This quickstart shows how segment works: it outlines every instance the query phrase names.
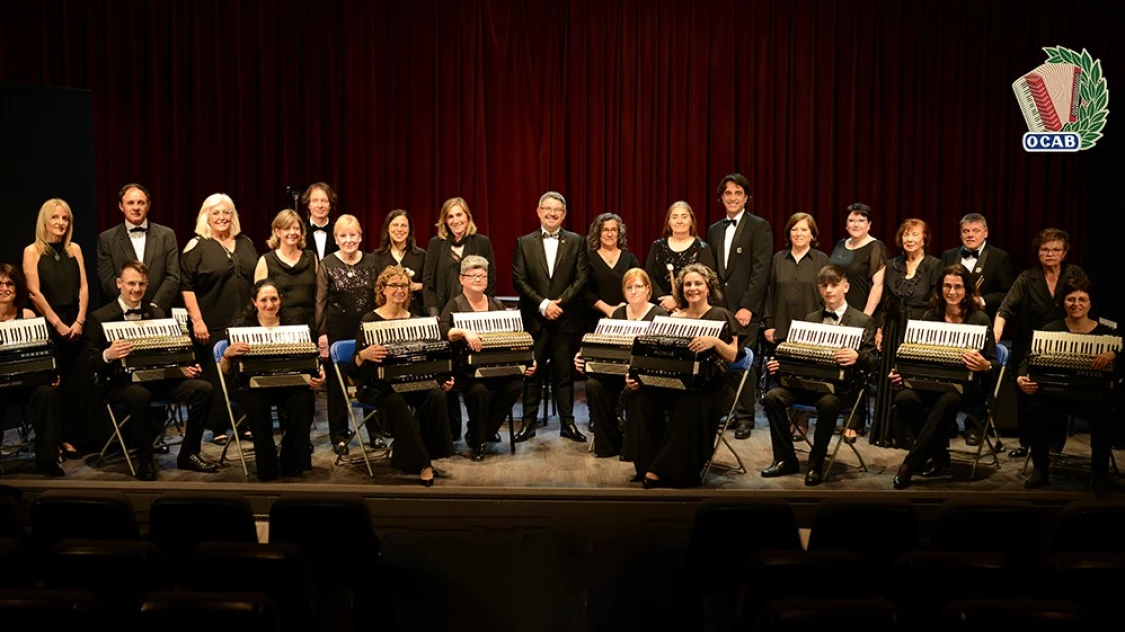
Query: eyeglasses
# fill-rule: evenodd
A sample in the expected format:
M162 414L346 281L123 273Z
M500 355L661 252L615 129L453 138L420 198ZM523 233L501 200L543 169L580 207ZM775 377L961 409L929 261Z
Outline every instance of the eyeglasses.
M1062 248L1040 248L1039 251L1042 254L1052 254L1057 255L1066 251Z
M461 276L470 280L471 281L476 282L487 281L487 275L478 274L468 275L462 274Z
M634 284L626 287L625 290L628 292L641 292L647 290L649 286L645 284Z
M539 209L541 211L548 214L560 214L565 213L565 209L562 207L548 207L540 206Z
M619 233L619 229L615 228L603 228L600 233L607 234L615 234Z
M16 284L13 282L9 280L0 280L0 287L4 287L15 288Z
M391 289L398 290L406 289L411 286L408 284L403 284L387 284L386 287Z

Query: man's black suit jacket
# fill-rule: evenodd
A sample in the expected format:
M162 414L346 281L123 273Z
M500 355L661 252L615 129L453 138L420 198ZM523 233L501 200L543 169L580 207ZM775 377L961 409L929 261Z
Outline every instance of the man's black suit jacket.
M1015 277L1009 253L986 242L974 269L970 271L973 284L980 280L979 292L985 302L985 311L992 320L1014 282ZM946 266L961 263L961 246L943 252L942 261Z
M143 262L148 268L149 286L144 296L143 303L154 303L164 310L169 310L180 290L181 278L180 254L175 233L168 227L150 221L146 239ZM120 293L115 283L119 271L126 262L136 260L136 255L126 224L122 223L99 234L97 249L98 275L103 305L115 303Z
M88 345L88 364L92 372L97 375L101 384L106 385L111 384L114 377L111 363L106 363L103 358L103 352L108 348L109 344L102 327L103 323L119 322L124 320L124 314L117 299L120 294L115 294L113 302L94 311L89 317L85 330L85 334ZM141 320L150 320L167 318L163 310L146 302L141 303Z
M723 306L734 313L743 308L752 311L754 321L760 321L768 283L771 261L774 249L771 227L767 221L750 213L747 209L736 227L731 246L728 264L724 266L726 222L721 220L711 225L707 232L707 243L714 249L717 271L724 296Z
M560 333L575 333L583 329L582 301L584 288L589 274L586 243L583 237L570 231L559 230L559 244L553 276L548 274L546 254L544 249L542 229L518 238L513 261L513 284L520 299L519 304L525 328L534 335L549 322L539 311L539 306L544 299L559 300L564 313L556 322Z

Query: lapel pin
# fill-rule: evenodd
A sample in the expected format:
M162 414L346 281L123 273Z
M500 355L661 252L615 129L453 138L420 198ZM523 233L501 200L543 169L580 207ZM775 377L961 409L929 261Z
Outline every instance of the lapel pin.
M742 254L743 250L743 248L741 247L737 247L736 249L736 253L738 254Z

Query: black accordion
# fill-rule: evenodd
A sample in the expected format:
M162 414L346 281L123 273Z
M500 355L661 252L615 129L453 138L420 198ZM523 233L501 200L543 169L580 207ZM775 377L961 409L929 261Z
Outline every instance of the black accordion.
M105 322L102 326L108 343L124 338L133 345L132 353L115 363L118 372L126 381L135 383L184 378L183 368L197 364L190 337L184 334L175 318Z
M457 365L462 374L475 378L523 375L534 362L533 339L524 329L522 315L517 311L453 313L453 327L475 332L481 340L481 351L474 351L462 341L455 345Z
M677 390L703 387L727 371L726 363L712 350L701 353L692 352L688 346L693 338L701 336L721 336L726 327L726 321L694 320L659 316L655 318L646 334L635 338L630 355L629 373L644 386Z
M376 380L389 384L394 391L401 393L438 388L453 372L453 354L450 344L440 339L440 330L436 317L425 317L362 323L365 345L383 345L389 353L378 366Z
M1119 336L1078 334L1067 332L1034 331L1028 362L1028 379L1038 385L1038 393L1063 398L1090 401L1106 399L1115 391L1117 385L1112 362L1099 371L1092 368L1092 361L1096 356L1109 351L1121 353L1122 341Z
M634 321L603 318L599 322L594 331L583 336L580 351L585 363L585 373L595 375L599 374L625 376L629 371L634 342L637 337L646 334L652 325L650 321Z
M49 327L43 317L11 320L0 323L0 391L22 388L27 388L52 383L57 376L56 364L53 345L50 339Z
M777 375L778 383L785 388L832 394L850 389L861 380L862 373L855 366L841 367L835 358L836 351L845 348L858 350L863 341L864 328L799 321L792 321L786 341L777 346L775 357L779 364Z
M895 353L895 370L903 379L903 386L910 389L931 391L964 393L966 387L973 383L975 374L964 365L963 354L983 349L987 336L987 327L982 325L911 320L907 324L904 340Z
M237 327L228 329L228 339L232 344L240 342L249 344L249 351L237 358L239 372L245 377L250 388L270 388L296 386L307 386L312 378L319 375L320 366L317 348L312 341L308 325L269 327Z

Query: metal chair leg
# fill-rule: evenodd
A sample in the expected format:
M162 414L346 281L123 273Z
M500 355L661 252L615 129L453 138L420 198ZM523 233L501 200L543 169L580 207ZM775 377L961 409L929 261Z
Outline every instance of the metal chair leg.
M866 387L862 387L853 406L852 406L845 424L841 431L834 448L828 464L824 471L825 478L830 477L833 466L837 458L839 450L844 441L847 431L851 429L856 416L855 414L866 391ZM848 444L860 465L860 471L865 472L869 471L862 456L853 444ZM818 419L818 423L822 420Z
M741 394L744 388L748 375L752 371L743 371L742 377L727 415L718 431L713 447L712 455L707 461L701 475L701 481L705 482L708 474L714 463L714 459L719 449L720 445L725 445L730 452L734 456L738 466L734 471L745 474L747 470L739 455L728 442L725 435L735 414Z

